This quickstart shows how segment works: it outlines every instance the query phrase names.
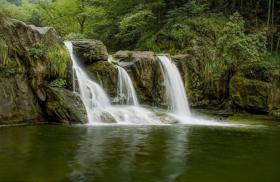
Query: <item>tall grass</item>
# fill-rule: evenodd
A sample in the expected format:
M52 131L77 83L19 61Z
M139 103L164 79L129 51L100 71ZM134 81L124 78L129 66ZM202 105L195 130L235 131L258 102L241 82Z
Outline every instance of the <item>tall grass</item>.
M46 53L46 58L52 66L57 74L62 77L64 76L66 71L69 59L69 55L67 50L62 46L58 44L54 44L47 48Z
M205 60L204 65L204 73L203 71L204 79L205 81L212 85L213 81L215 81L216 78L220 78L221 74L223 74L227 67L224 62L217 60Z
M9 49L6 43L3 39L0 39L0 65L3 66L7 65L8 63L8 53Z

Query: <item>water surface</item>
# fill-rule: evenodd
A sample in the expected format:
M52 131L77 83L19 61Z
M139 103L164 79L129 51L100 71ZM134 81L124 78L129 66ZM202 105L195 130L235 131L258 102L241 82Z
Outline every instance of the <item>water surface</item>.
M279 127L247 127L243 128L192 126L179 125L175 126L75 126L71 127L61 126L37 126L10 128L0 128L0 181L76 181L103 182L174 182L199 182L258 181L277 182L280 178L279 173L280 165L279 160L280 152Z

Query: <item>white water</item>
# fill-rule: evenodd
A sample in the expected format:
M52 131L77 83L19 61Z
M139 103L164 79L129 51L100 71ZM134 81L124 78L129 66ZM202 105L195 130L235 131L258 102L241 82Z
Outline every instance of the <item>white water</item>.
M122 105L123 104L130 105L139 106L139 104L137 96L132 82L130 77L125 69L119 66L118 67L118 95L120 99Z
M174 63L166 56L158 56L158 57L160 61L161 68L164 78L164 80L168 97L169 101L169 105L171 106L171 111L175 114L181 115L184 116L191 116L191 112L190 111L188 102L184 87L183 82L178 69Z
M77 86L74 78L73 80L74 88L78 89L81 98L85 106L87 112L89 124L101 124L114 122L120 124L161 124L160 120L151 112L143 108L135 106L112 106L108 97L105 92L96 82L92 81L85 71L81 68L77 61L77 59L73 52L73 47L71 42L65 42L66 47L69 51L73 65L74 77L77 77L78 84ZM134 103L138 105L138 101Z

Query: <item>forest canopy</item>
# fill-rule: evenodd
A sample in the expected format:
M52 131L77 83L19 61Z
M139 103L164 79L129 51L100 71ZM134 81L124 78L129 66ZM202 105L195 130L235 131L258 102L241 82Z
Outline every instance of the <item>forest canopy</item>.
M216 60L221 59L229 62L241 60L250 61L254 61L264 59L269 59L274 63L279 64L280 39L280 33L279 29L280 23L280 1L274 0L258 0L254 1L236 0L123 0L0 0L0 8L1 12L10 17L22 20L24 22L38 26L51 26L55 28L58 33L66 39L85 38L90 38L102 40L112 52L119 49L148 50L157 52L180 53L196 52L205 58L212 60Z

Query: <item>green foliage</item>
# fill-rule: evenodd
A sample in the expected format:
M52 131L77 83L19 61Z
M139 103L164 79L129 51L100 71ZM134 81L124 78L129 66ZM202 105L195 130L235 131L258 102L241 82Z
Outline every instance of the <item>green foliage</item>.
M141 37L146 31L146 27L150 26L150 24L152 24L155 19L154 15L153 15L152 11L148 10L142 10L135 13L130 14L126 16L121 20L119 24L119 28L120 32L117 35L118 38L124 42L128 42L128 43L136 41L141 38Z
M69 54L68 52L62 45L58 44L45 45L43 44L35 44L29 51L29 55L31 59L45 61L48 63L55 73L56 73L60 76L64 76L67 66L69 59Z
M55 79L57 80L53 80L50 84L51 88L52 87L64 88L66 84L66 80L62 79Z
M51 65L54 69L55 72L60 76L64 76L65 74L69 59L69 54L67 50L62 46L58 44L53 45L49 46L48 46L46 50L46 58L47 60Z
M29 56L33 59L38 60L43 58L46 52L46 47L42 44L36 44L36 45L32 47L29 51Z
M246 35L245 32L245 23L242 17L237 13L230 17L228 22L224 28L221 36L218 40L218 47L220 50L221 55L228 64L232 64L236 66L243 62L252 62L261 60L266 51L266 40L264 35L260 33L256 34L252 34Z
M70 40L81 39L85 39L86 37L86 35L79 33L71 33L66 36L65 37L66 40Z
M204 79L206 82L207 83L213 84L212 81L216 80L216 79L221 77L221 76L225 71L227 67L225 63L223 61L219 60L205 60L204 65L204 72L203 70Z
M8 64L8 53L9 49L7 44L6 44L5 40L1 39L0 40L0 65L4 66Z

